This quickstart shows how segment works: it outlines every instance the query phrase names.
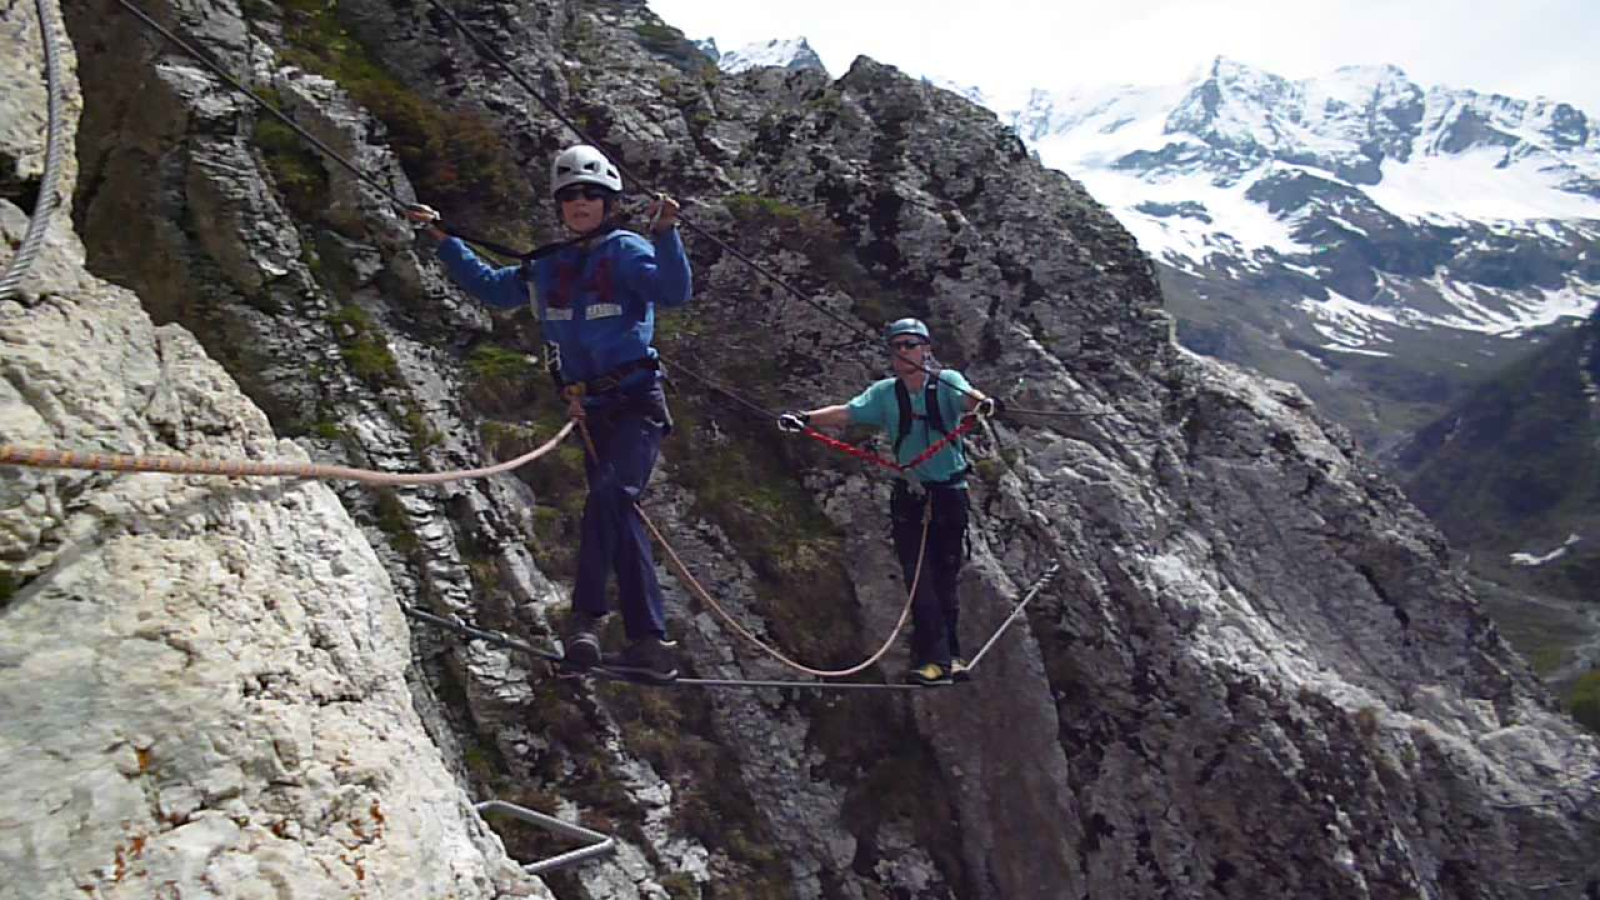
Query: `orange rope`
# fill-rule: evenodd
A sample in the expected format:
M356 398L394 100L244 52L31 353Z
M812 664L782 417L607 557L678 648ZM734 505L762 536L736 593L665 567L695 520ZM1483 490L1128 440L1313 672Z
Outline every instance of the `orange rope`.
M489 467L434 473L389 473L323 464L200 459L188 457L82 453L0 444L0 465L99 471L144 472L241 477L267 477L282 476L328 480L348 480L374 485L415 485L481 478L510 471L534 461L547 454L569 435L575 424L568 422L554 437L534 450L515 459Z
M894 628L881 647L864 661L846 669L828 670L814 668L795 660L763 641L720 605L693 575L668 541L639 504L635 503L634 508L643 522L663 548L685 582L697 596L726 621L732 629L774 659L796 671L816 677L838 678L856 674L877 663L895 643L909 618L923 566L927 537L931 521L931 498L924 510L923 526L916 568L905 604ZM598 456L585 422L581 419L575 419L585 443L593 459L598 463Z

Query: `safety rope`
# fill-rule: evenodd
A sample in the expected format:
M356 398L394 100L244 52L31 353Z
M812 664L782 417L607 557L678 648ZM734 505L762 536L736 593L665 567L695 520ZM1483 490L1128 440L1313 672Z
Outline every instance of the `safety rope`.
M803 429L801 433L822 444L856 458L871 462L900 474L912 471L930 459L947 446L974 429L980 420L976 416L968 415L958 427L930 445L910 461L904 464L861 447L838 440L809 427Z
M671 682L642 681L598 665L588 670L604 678L651 686L680 686L759 688L815 688L832 690L855 689L924 689L919 685L910 685L821 681L815 682L681 677ZM453 616L447 618L401 603L401 609L407 616L456 633L470 639L479 639L547 661L559 663L564 657L553 650L540 648L498 632L477 628ZM1057 560L1038 577L1006 618L967 665L968 672L975 670L987 654L1042 589L1059 571L1061 564ZM694 582L702 596L737 629L760 644L723 610ZM650 529L670 554L672 549L651 523ZM687 581L694 581L679 561L678 568Z
M817 669L795 660L767 643L744 626L715 599L693 575L671 544L640 505L634 502L633 507L645 525L665 551L684 582L696 596L709 606L737 633L774 659L794 670L814 677L837 678L857 674L878 662L895 643L908 620L922 572L928 533L931 522L931 503L925 506L923 524L916 566L906 600L895 626L888 638L870 657L852 667L834 670ZM600 459L584 418L574 417L592 461L599 465Z
M980 420L980 416L968 414L963 419L956 429L946 434L939 440L931 444L910 461L902 466L903 470L910 471L915 469L938 453L946 446L952 443L975 428Z
M41 34L47 94L47 126L45 158L40 188L32 215L22 241L0 277L0 302L9 299L38 254L52 214L59 204L57 182L61 166L60 159L66 143L62 136L62 100L55 41L55 23L50 0L36 0L36 9Z
M878 465L899 475L905 470L899 463L873 451L828 436L814 429L807 427L802 433L825 446L851 456Z
M931 516L925 513L919 546L916 568L905 602L895 626L886 640L872 655L852 667L834 670L817 669L795 660L763 641L740 623L718 603L691 573L670 544L643 510L639 509L641 519L665 550L680 575L700 599L710 606L739 634L774 659L794 670L812 676L826 678L844 677L861 672L875 664L885 655L897 640L909 618L922 571Z
M343 480L386 486L431 484L488 477L510 471L532 462L547 454L572 432L574 425L569 421L546 443L515 459L488 467L432 473L390 473L324 464L201 459L189 457L82 453L0 444L0 464L42 468L175 474L216 475L231 477L263 477L284 476L325 480Z

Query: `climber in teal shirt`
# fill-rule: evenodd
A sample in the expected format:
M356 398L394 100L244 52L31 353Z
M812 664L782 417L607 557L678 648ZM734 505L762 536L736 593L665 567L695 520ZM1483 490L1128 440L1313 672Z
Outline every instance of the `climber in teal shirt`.
M912 665L905 679L912 684L932 686L967 680L967 663L961 652L958 635L959 609L957 587L965 555L965 537L968 519L967 460L959 439L950 441L896 482L891 499L892 537L907 583L918 582L913 599ZM974 411L984 414L995 412L999 402L976 392L958 371L933 366L930 331L922 321L908 317L889 324L885 334L894 376L875 382L848 403L804 412L788 412L779 417L779 429L796 433L808 427L839 428L851 424L875 426L894 436L894 459L904 467L956 429L962 417ZM929 517L925 545L923 541L925 513Z

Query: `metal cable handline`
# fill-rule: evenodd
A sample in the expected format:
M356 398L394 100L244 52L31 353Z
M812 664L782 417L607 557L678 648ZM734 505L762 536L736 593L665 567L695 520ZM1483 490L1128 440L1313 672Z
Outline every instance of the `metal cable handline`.
M553 438L528 453L506 462L487 467L431 473L392 473L313 463L199 459L191 457L82 453L0 444L0 464L42 468L174 474L214 475L233 477L271 477L284 476L324 480L344 480L386 486L431 484L488 477L513 470L536 460L548 453L570 434L574 425L568 421Z
M1002 635L1018 617L1033 598L1060 569L1061 564L1058 560L1052 564L1035 582L1011 613L968 664L968 670L975 669L980 662Z
M660 192L657 186L605 152L590 134L565 114L514 68L505 57L472 31L459 17L439 0L426 0L432 7L439 11L467 38L470 43L500 66L508 76L580 139L603 154L623 177L652 193ZM711 242L828 318L862 336L869 342L878 343L878 336L860 323L852 321L827 308L748 255L734 247L680 213L678 220L683 226ZM936 377L936 370L924 364L920 367L931 376ZM969 396L978 396L973 390L957 389ZM909 362L908 358L896 351L897 355Z
M451 631L471 639L479 639L533 656L547 661L558 662L562 659L562 655L551 650L544 650L497 632L481 629L453 618L447 618L421 610L407 604L401 603L400 608L405 615Z
M903 475L915 469L932 458L940 451L974 429L978 423L978 417L968 412L958 426L927 447L913 459L903 464L865 448L830 437L812 428L806 428L802 433L825 446L890 471L897 475ZM721 393L770 420L776 418L775 414L759 405L740 396L735 391L674 361L671 368L684 372L713 390Z
M673 359L667 369L669 374L680 371L690 376L708 387L713 391L721 393L748 409L754 412L770 423L777 419L777 414L770 410L742 396L730 388L684 365L680 361Z
M623 177L652 193L660 192L652 181L641 176L605 152L596 139L564 113L526 78L520 74L502 54L472 31L457 15L439 0L428 0L429 4L447 18L451 23L473 46L500 66L512 80L520 86L554 117L585 143L599 150ZM854 330L871 335L858 323L852 322L817 303L782 278L746 254L722 240L680 213L678 221L688 229L705 238L836 322Z
M325 155L374 188L398 208L405 210L416 208L419 204L401 198L388 186L350 161L257 94L196 48L157 22L128 0L117 0L143 23L211 70L232 87L244 94ZM818 303L771 270L681 214L678 219L685 227L703 237L827 317L873 342L877 337L859 323L851 321ZM503 67L512 78L566 126L591 145L596 142L509 65L505 58L470 31L455 15L436 0L428 0L476 45ZM442 220L432 223L445 232L503 257L525 261L537 259L587 240L592 234L584 234L546 244L529 251L521 251L462 231ZM1112 415L1100 412L1058 412L1017 408L1015 412L1034 415L1085 416ZM613 165L631 180L653 191L655 186L608 156ZM937 377L938 369L924 362L919 367L931 377ZM951 386L969 397L979 396L975 391ZM615 226L614 220L607 220L597 230ZM894 351L897 357L910 362L902 352Z
M288 116L267 102L226 70L195 47L156 21L129 0L117 0L117 2L169 41L209 68L219 77L273 115L324 154L378 191L397 206L404 208L414 205L413 201L407 201L398 196L390 187L345 158Z
M634 502L633 507L643 523L661 545L691 591L723 618L734 631L777 661L797 671L817 677L834 678L856 674L873 665L888 652L909 620L913 602L922 571L928 533L931 522L931 504L926 506L916 568L904 605L894 628L881 647L868 658L854 666L839 670L826 670L814 668L791 658L765 642L741 624L734 616L721 606L694 576L639 503ZM601 462L583 418L576 421L588 452L595 465Z
M66 143L62 137L62 101L54 34L55 26L49 0L36 0L36 9L41 35L47 96L47 125L45 157L40 188L24 237L0 277L0 302L8 299L31 266L39 251L51 217L60 202L56 184L61 166L60 158Z
M880 683L701 678L695 677L681 677L669 682L640 680L601 666L591 667L587 672L608 680L651 687L762 688L785 688L831 690L924 690L920 685ZM561 662L562 656L552 650L545 650L500 633L471 626L455 618L445 618L401 603L402 612L411 617L470 639L479 639L550 662Z
M184 51L280 121L326 156L372 187L398 208L403 210L417 207L417 202L403 199L389 186L361 168L333 149L275 106L264 99L195 47L159 23L128 0L116 1L167 40ZM484 238L463 232L447 222L439 221L435 225L453 236L469 241L503 257L525 261L539 258L586 239L590 235L580 235L571 239L556 241L525 252Z

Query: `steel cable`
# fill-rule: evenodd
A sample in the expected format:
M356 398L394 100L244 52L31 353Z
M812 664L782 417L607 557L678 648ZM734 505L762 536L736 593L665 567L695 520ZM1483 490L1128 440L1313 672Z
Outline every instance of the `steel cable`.
M10 298L37 256L54 210L60 205L57 184L61 167L61 156L67 143L63 138L61 87L55 43L55 23L50 0L35 0L41 36L47 93L47 125L45 158L40 188L32 215L22 241L0 277L0 302Z

